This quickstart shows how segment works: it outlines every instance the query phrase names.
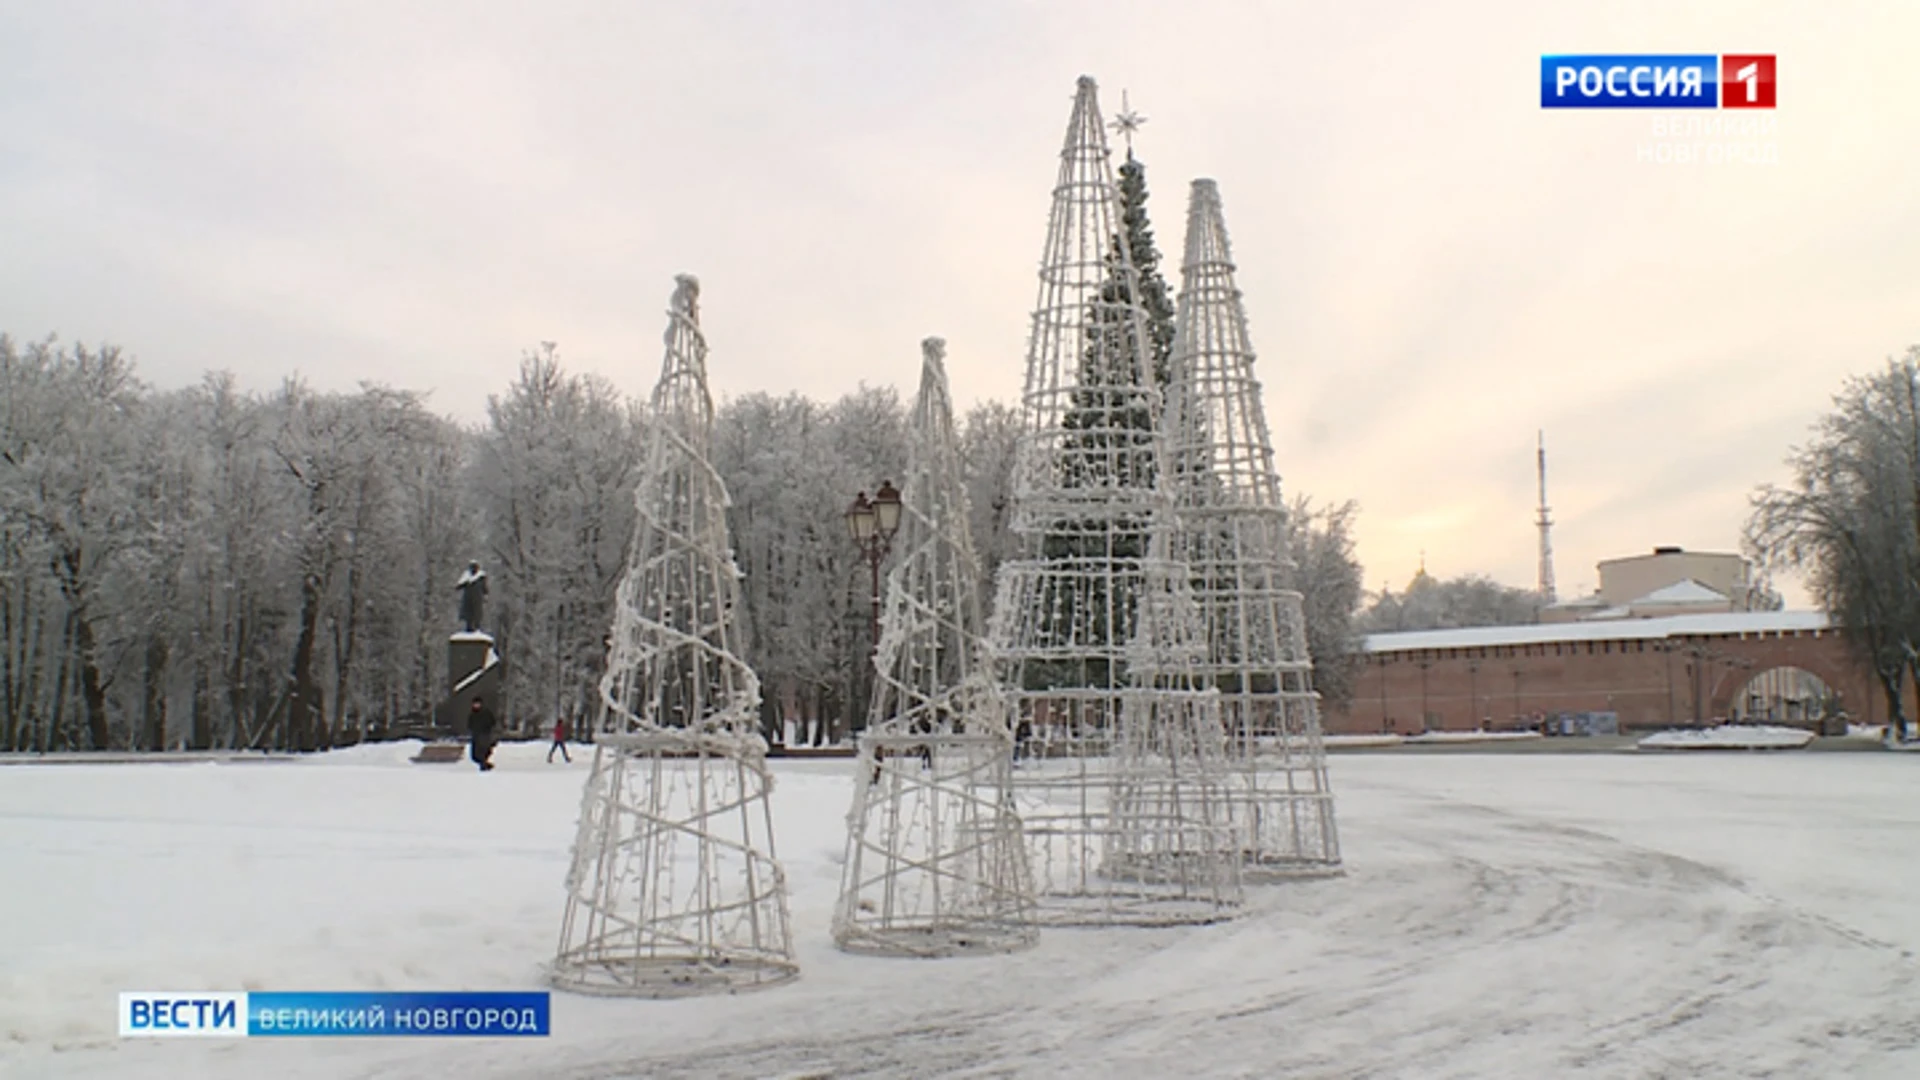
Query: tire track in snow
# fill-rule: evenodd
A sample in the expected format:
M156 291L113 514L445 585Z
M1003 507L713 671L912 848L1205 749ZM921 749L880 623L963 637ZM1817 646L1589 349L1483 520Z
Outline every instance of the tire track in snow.
M1618 1066L1625 1047L1639 1052L1651 1074L1683 1076L1840 1075L1833 1059L1845 1044L1882 1051L1919 1049L1920 1020L1908 1019L1895 1003L1910 998L1920 979L1911 951L1853 928L1833 917L1771 894L1731 871L1594 830L1426 791L1404 790L1409 797L1492 824L1508 836L1500 844L1522 849L1520 837L1557 836L1579 846L1575 854L1593 857L1603 879L1695 901L1725 900L1727 906L1689 913L1701 936L1695 948L1678 952L1661 974L1681 977L1670 985L1648 979L1648 1002L1622 1016L1597 1022L1586 1036L1568 1048L1563 1063L1576 1070ZM1869 954L1871 989L1843 1000L1862 1007L1864 1023L1851 1030L1820 1023L1813 1010L1797 1007L1799 987L1781 987L1764 961L1812 970L1805 974L1824 975L1834 945L1845 943ZM1760 1028L1767 1013L1778 1023L1801 1028L1783 1040L1800 1051L1765 1067L1707 1046L1693 1028L1713 1025Z
M880 997L907 984L840 985L833 1000L805 1002L798 1017L738 1039L722 1033L687 1049L585 1063L563 1074L581 1080L694 1077L738 1078L1248 1076L1321 1078L1539 1076L1700 1077L1889 1075L1888 1060L1920 1045L1920 1022L1899 1014L1915 989L1915 966L1905 950L1766 892L1726 869L1542 817L1405 788L1391 793L1419 811L1375 816L1356 838L1345 878L1250 889L1249 911L1237 921L1188 930L1050 931L1040 950L1009 962L1009 978L954 987L970 1012L954 1017L934 1000L889 1028L861 1007L862 993ZM769 1018L784 1011L768 996Z

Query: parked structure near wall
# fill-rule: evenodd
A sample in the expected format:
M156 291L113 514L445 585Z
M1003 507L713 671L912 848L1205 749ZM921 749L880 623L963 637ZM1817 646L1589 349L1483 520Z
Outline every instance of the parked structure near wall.
M1873 674L1821 611L1730 612L1726 613L1379 634L1365 640L1363 669L1348 710L1328 712L1327 731L1345 733L1528 729L1564 713L1616 713L1620 730L1705 725L1731 718L1812 725L1840 713L1855 723L1886 723L1886 698Z

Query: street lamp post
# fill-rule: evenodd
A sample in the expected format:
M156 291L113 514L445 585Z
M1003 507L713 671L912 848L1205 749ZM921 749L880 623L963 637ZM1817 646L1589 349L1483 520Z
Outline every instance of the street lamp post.
M869 667L877 651L880 628L881 598L879 570L881 564L890 552L891 544L899 528L902 508L901 494L888 480L883 480L871 499L862 490L844 514L849 535L870 568ZM850 726L859 724L858 712Z
M1477 662L1470 662L1468 666L1470 681L1471 719L1476 729L1484 729L1479 703L1477 689L1477 673L1479 665Z

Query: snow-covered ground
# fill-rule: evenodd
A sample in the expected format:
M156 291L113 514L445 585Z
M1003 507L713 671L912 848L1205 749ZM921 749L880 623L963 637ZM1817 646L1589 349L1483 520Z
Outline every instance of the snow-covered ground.
M1432 731L1406 737L1404 741L1411 744L1440 743L1504 742L1536 740L1543 737L1538 731L1495 731L1477 730L1473 731Z
M775 801L804 975L792 986L729 998L650 1002L556 996L551 1039L117 1040L113 1031L119 989L536 989L557 936L563 870L585 764L544 766L540 745L502 747L499 770L407 764L412 745L368 747L296 762L27 766L0 770L0 1075L29 1077L531 1078L963 1076L1524 1077L1920 1076L1920 1016L1914 1011L1920 944L1920 768L1909 755L1346 755L1333 760L1349 873L1336 879L1257 889L1243 918L1203 929L1046 931L1037 949L1008 957L915 961L848 956L828 941L852 762L779 761Z
M1323 736L1325 745L1331 748L1359 748L1430 744L1460 744L1486 742L1504 742L1536 740L1544 737L1537 731L1475 731L1435 731L1409 735L1387 733L1337 734Z
M1366 733L1364 734L1332 734L1324 736L1324 744L1329 748L1354 748L1399 746L1406 740L1401 735L1386 733Z
M1723 725L1699 730L1678 730L1659 732L1641 739L1637 744L1640 748L1672 750L1681 749L1736 749L1769 750L1802 748L1814 740L1814 733L1804 729L1770 726Z

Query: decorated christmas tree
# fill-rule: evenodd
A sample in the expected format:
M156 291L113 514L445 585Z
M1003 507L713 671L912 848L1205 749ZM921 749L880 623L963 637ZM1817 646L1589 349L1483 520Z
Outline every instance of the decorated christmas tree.
M943 341L924 341L921 383L912 414L909 464L902 487L902 518L895 550L901 553L887 580L884 621L875 660L876 686L868 729L860 740L842 890L833 925L836 943L851 951L888 955L933 956L1009 951L1031 945L1037 938L1021 827L1010 798L1012 735L982 665L978 569L968 535L966 499L945 371Z
M1149 371L1147 315L1127 244L1093 79L1081 78L1061 157L1027 355L1021 443L1015 467L1010 526L1021 552L1000 567L988 651L1022 758L1014 782L1043 920L1056 923L1139 924L1208 921L1232 915L1239 901L1238 865L1226 823L1224 747L1216 694L1191 668L1205 653L1185 567L1169 559L1172 501L1159 475L1161 398Z
M726 490L708 460L713 408L706 380L706 345L699 326L697 281L681 275L672 299L662 373L653 394L649 450L636 495L638 523L618 597L593 763L586 783L553 982L563 988L593 993L662 997L729 991L781 983L797 975L791 945L785 880L774 853L764 741L757 730L758 680L739 655L734 624L739 588L725 518Z
M1334 872L1340 857L1300 593L1286 588L1286 520L1274 455L1216 184L1203 178L1192 185L1166 424L1176 508L1174 554L1190 568L1208 648L1203 671L1221 695L1234 791L1230 805L1249 876Z

